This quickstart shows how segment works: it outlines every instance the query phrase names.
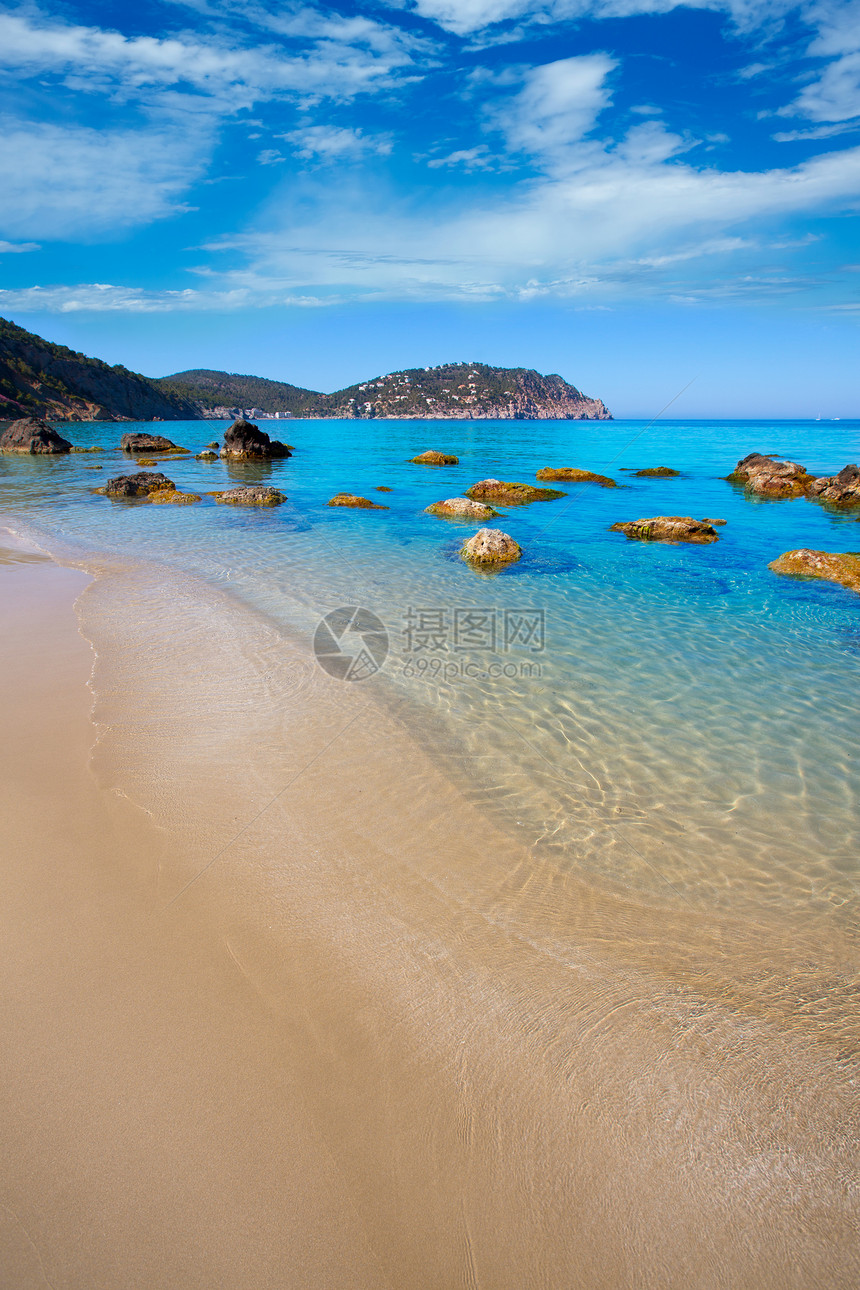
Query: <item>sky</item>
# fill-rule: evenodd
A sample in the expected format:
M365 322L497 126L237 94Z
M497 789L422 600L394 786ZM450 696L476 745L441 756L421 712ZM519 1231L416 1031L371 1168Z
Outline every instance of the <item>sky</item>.
M558 373L621 415L748 417L860 416L860 0L359 0L325 5L264 0L70 0L0 7L0 314L62 344L154 376L200 366L256 374L329 391L392 369L463 359Z

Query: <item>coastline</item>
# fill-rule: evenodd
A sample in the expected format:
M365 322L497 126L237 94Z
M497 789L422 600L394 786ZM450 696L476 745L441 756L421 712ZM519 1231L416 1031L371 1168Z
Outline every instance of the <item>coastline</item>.
M856 1055L856 1039L838 1019L811 1029L796 1002L819 969L804 981L799 941L780 949L779 936L607 895L541 861L487 819L385 708L360 688L330 682L278 633L228 600L175 581L168 593L179 615L164 619L165 586L150 568L103 568L77 600L84 632L97 643L94 768L113 806L143 818L161 848L142 885L154 923L170 941L196 927L212 954L205 972L239 990L236 1018L258 1017L255 1051L291 1075L336 1175L383 1285L564 1285L574 1275L590 1286L752 1284L759 1286L848 1285L856 1272L850 1236L857 1214L842 1188L854 1170L855 1102L845 1049ZM278 1267L279 1284L305 1284L291 1252ZM295 1194L317 1222L320 1212L305 1178ZM177 987L188 986L188 965L179 955L168 973ZM284 1131L282 1104L266 1115L265 1134ZM111 859L105 855L98 879L111 881ZM315 1286L340 1282L315 1271ZM834 980L844 947L833 946ZM169 642L171 668L157 666ZM233 1143L248 1127L230 1123Z

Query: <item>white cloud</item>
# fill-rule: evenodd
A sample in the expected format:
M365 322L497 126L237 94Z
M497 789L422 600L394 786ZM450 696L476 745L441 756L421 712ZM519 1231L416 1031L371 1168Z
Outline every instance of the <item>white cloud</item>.
M777 142L788 142L823 139L833 137L848 132L860 130L860 121L857 120L802 129L773 133L772 138Z
M560 60L531 69L527 74L523 90L496 113L496 122L504 131L511 147L530 154L554 157L584 137L593 127L599 114L611 101L605 82L616 65L615 60L604 54L592 54Z
M73 286L32 287L17 289L0 290L0 313L54 312L59 313L93 312L145 313L227 311L248 307L266 305L305 308L323 307L336 302L336 298L289 294L276 290L270 291L267 297L238 288L233 290L205 292L192 289L157 291L144 290L109 284L92 283Z
M468 171L487 169L491 167L493 163L487 146L482 144L468 149L455 150L446 156L439 158L434 158L427 161L428 167L433 169L461 167Z
M153 129L141 131L102 131L81 127L40 124L8 123L0 138L0 170L5 178L0 186L0 232L9 237L79 237L86 240L108 230L143 224L184 209L178 198L203 171L211 142L205 127L188 128L182 132Z
M784 109L782 114L802 116L814 121L831 122L841 122L860 116L860 51L841 56L825 68L821 75L813 84L806 86L790 108Z
M295 155L306 160L318 159L327 162L354 160L370 154L387 155L392 151L392 142L389 136L365 135L361 129L312 124L287 133L279 137L292 144Z
M0 254L19 254L39 250L40 248L39 244L34 242L14 243L0 239Z

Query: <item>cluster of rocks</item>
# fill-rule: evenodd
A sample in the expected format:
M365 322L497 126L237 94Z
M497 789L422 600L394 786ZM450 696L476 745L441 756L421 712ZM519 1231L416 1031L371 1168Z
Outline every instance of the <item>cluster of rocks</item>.
M783 459L774 454L756 453L749 454L738 462L733 472L727 477L730 482L741 484L749 492L758 496L774 498L793 498L803 496L839 506L860 505L860 468L856 465L846 465L837 475L816 477L799 463Z

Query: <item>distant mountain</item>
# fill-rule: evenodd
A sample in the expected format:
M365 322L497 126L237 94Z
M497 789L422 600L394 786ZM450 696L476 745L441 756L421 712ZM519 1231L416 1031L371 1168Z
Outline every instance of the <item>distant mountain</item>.
M206 369L194 369L159 378L154 382L163 392L171 397L193 400L203 415L226 415L243 411L286 416L326 415L316 410L326 395L285 383L249 375L241 375Z
M262 378L202 370L179 373L156 381L165 393L195 400L205 415L228 415L241 411L298 417L435 419L612 419L602 400L589 398L557 375L543 376L531 369L494 367L478 363L455 363L432 368L416 368L387 374L329 395Z
M156 383L119 365L113 366L48 341L4 319L0 319L0 420L15 419L24 415L34 415L51 420L98 420L119 421L192 419L200 415L197 406L186 397L169 394L158 387Z

